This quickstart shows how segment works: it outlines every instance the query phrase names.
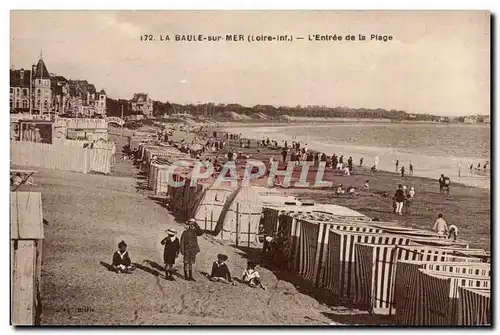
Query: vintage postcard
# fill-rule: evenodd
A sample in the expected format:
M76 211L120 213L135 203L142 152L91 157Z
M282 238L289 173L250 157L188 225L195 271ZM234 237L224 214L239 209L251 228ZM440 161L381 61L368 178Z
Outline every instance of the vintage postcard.
M490 261L491 239L490 12L478 11L155 11L10 11L10 140L11 324L17 326L88 325L164 325L491 326Z

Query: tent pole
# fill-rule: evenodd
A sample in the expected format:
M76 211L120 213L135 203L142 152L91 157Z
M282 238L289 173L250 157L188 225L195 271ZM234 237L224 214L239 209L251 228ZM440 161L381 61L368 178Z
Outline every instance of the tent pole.
M236 205L236 246L238 246L239 242L239 210L239 202L237 202Z
M211 225L210 228L211 226L211 231L213 231L213 209L212 207L211 214Z
M251 223L250 225L251 217L251 213L249 213L248 218L248 242L247 246L250 247L250 229Z

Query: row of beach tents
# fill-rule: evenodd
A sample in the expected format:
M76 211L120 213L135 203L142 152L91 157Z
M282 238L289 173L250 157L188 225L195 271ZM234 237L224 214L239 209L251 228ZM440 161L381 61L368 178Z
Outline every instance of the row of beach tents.
M283 237L282 250L287 270L301 277L313 287L322 290L335 301L354 306L374 314L394 316L398 325L490 325L490 291L491 287L489 253L482 249L471 249L466 241L451 241L430 231L399 226L395 223L376 221L346 207L323 204L305 204L290 196L285 196L276 190L255 186L214 185L211 181L199 182L192 186L189 167L170 176L171 172L168 168L173 161L184 157L176 148L157 145L149 141L137 144L145 167L144 171L149 171L149 186L157 194L166 195L169 208L174 214L180 214L185 218L194 217L201 228L210 233L218 239L260 248L261 234ZM167 183L169 177L176 181L184 181L184 187L173 187Z
M265 230L282 231L285 240L283 250L288 270L295 273L315 287L331 293L332 299L375 314L395 316L398 325L490 325L490 274L489 253L482 249L471 249L466 241L451 241L428 231L398 226L391 222L370 221L314 212L305 213L283 208L277 219L274 210L265 209Z

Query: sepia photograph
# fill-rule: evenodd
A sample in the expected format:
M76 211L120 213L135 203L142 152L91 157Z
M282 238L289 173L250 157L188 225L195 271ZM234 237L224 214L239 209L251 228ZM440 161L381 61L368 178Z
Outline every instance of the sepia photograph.
M355 10L10 10L10 40L10 326L218 326L491 327L492 168L492 13L486 10L397 11Z

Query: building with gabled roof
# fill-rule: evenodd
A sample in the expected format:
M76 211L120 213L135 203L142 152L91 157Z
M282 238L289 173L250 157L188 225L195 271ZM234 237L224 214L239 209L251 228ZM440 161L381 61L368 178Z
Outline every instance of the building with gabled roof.
M153 103L151 99L148 95L147 93L135 93L133 98L130 101L130 103L131 113L136 115L141 114L145 116L143 117L149 118L153 116Z

